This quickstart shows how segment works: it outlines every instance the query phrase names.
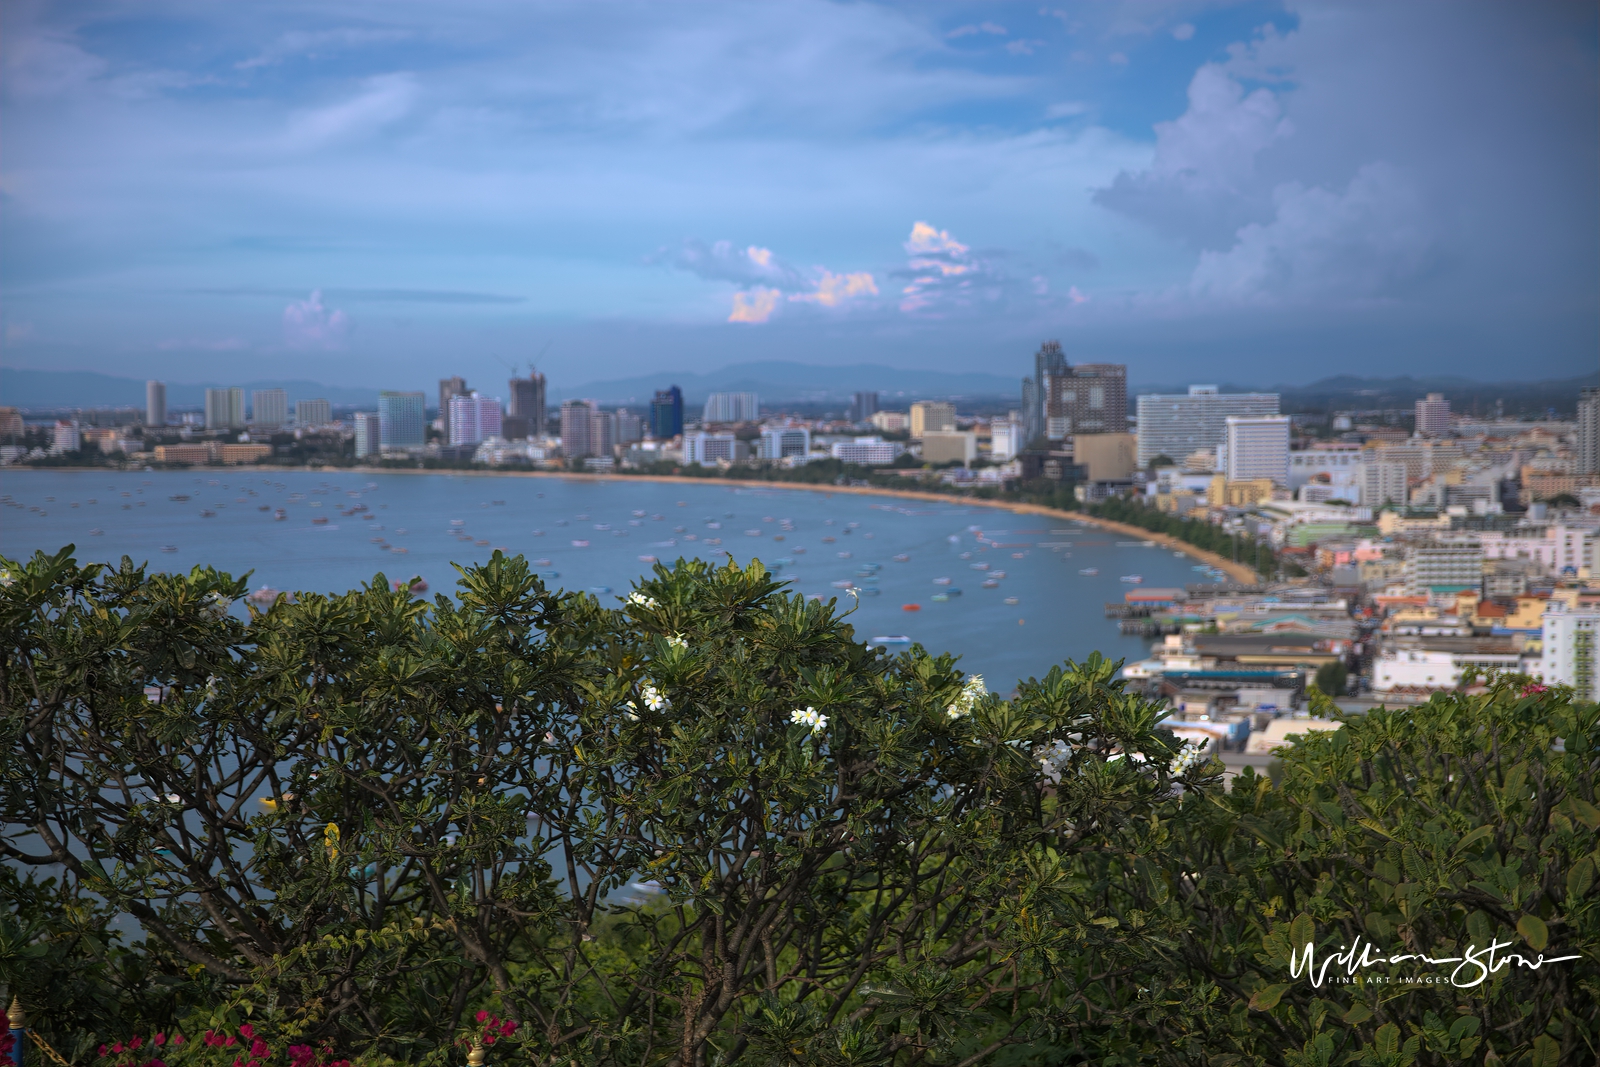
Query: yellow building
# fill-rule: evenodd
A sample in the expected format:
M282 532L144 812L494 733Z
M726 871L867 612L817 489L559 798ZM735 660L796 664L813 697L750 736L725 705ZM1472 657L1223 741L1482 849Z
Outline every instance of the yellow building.
M1088 481L1119 481L1129 478L1136 468L1137 443L1135 435L1130 433L1104 433L1100 434L1078 434L1073 437L1073 463L1086 467Z
M955 408L953 404L942 402L916 402L910 406L910 436L915 439L920 439L928 432L952 432L956 431Z
M262 443L241 443L239 444L221 444L218 450L220 462L226 465L240 465L258 462L271 456L272 448L270 444Z
M157 445L154 449L154 461L160 463L176 463L194 465L209 464L213 459L212 447L208 444L196 443Z
M1224 475L1218 474L1211 479L1207 496L1209 507L1249 507L1261 502L1271 500L1274 486L1272 480L1267 478L1233 481L1229 481Z

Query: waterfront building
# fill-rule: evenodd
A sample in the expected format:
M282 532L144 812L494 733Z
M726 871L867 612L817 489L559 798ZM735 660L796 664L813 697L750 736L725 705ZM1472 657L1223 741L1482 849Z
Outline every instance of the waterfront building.
M614 413L602 411L596 405L590 417L590 425L589 446L593 456L611 459L617 439L617 419Z
M508 382L509 393L507 409L502 426L502 436L508 439L539 438L545 434L547 411L547 386L545 376L531 368L527 378L512 377Z
M630 445L641 440L643 436L643 420L640 415L635 414L624 408L618 408L614 415L615 437L615 442L620 445Z
M145 422L147 426L162 426L166 425L167 413L166 386L164 382L149 379L146 384L146 409Z
M396 451L420 451L426 445L425 396L422 391L400 391L387 390L379 392L378 409L380 447L383 452Z
M1044 342L1035 355L1035 370L1033 376L1023 379L1022 386L1025 440L1030 443L1046 433L1047 403L1051 390L1051 379L1066 375L1068 365L1060 343L1052 340Z
M876 436L861 436L849 441L834 442L829 449L833 458L848 463L863 466L883 466L893 464L904 451L904 446L898 441L886 441Z
M233 387L209 388L205 391L205 428L209 430L243 428L245 424L244 393L243 388Z
M242 465L260 462L269 458L272 453L272 445L265 443L252 442L248 443L219 443L215 450L216 461L224 465Z
M288 421L288 404L285 389L275 389L253 390L251 401L251 421L253 425L265 429L279 428Z
M760 441L759 458L767 460L779 460L795 456L804 457L810 453L810 430L803 427L784 427L763 430Z
M850 421L857 423L867 422L879 409L879 399L877 391L859 391L854 394L850 412Z
M1425 398L1415 401L1414 431L1416 435L1425 437L1447 433L1450 428L1450 404L1440 393L1429 393Z
M756 420L759 416L759 395L753 392L712 393L705 403L703 411L703 423L708 424L748 422Z
M1226 445L1227 418L1275 416L1279 414L1279 395L1262 393L1220 394L1215 385L1193 385L1186 394L1149 394L1137 397L1137 460L1140 468L1147 468L1152 459L1162 455L1179 462L1198 450L1208 450L1214 455Z
M1600 389L1589 388L1581 391L1577 410L1576 457L1577 472L1581 474L1600 474Z
M561 441L563 455L569 458L582 456L595 455L597 451L591 443L592 422L598 410L592 400L568 400L563 403L561 410Z
M669 389L656 391L652 400L649 415L650 435L658 441L669 440L683 433L683 400L681 391L678 386L672 385Z
M1573 686L1576 699L1588 701L1600 700L1600 680L1596 671L1596 637L1600 630L1600 610L1593 607L1576 607L1558 600L1550 600L1542 616L1542 651L1541 674L1546 683Z
M957 431L953 430L928 430L922 434L922 460L927 463L959 462L968 467L977 457L976 434L969 431Z
M153 458L156 463L171 464L200 465L211 463L215 454L211 445L206 443L180 443L182 444L156 445L153 450Z
M457 375L452 377L440 379L438 385L438 403L440 430L442 438L445 442L450 442L449 403L454 396L465 395L469 392L465 380Z
M376 412L357 412L354 416L354 435L355 455L358 459L381 454L380 418Z
M449 401L449 436L447 440L451 446L476 445L488 439L501 437L502 416L500 399L482 397L474 391L466 395L452 396Z
M1012 418L992 420L990 425L991 437L991 458L999 463L1011 459L1021 453L1026 444L1025 427L1019 414Z
M1288 479L1289 461L1290 419L1285 416L1228 416L1225 421L1225 461L1224 472L1230 481L1245 481L1265 478L1277 485L1285 485Z
M909 416L906 412L884 411L880 410L872 415L868 420L873 427L884 433L898 433L907 431L910 424Z
M1049 440L1058 441L1078 434L1123 433L1127 428L1126 365L1097 363L1066 366L1048 378L1045 387L1045 435Z
M738 442L733 433L712 433L702 431L685 435L684 440L683 458L686 465L697 464L708 467L724 460L731 463L737 458Z
M922 438L931 432L952 432L956 431L955 406L947 402L925 401L913 403L910 407L909 431L912 438Z
M77 423L58 419L54 424L52 440L51 453L56 454L72 451L77 451L81 448L82 440L81 432Z
M295 423L299 428L323 426L332 422L331 406L329 400L325 398L299 399L295 405Z

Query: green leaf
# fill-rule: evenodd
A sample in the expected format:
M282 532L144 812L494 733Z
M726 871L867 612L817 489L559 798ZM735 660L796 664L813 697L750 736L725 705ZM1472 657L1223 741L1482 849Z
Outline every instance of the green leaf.
M1535 951L1541 951L1548 945L1548 929L1544 921L1534 915L1526 914L1517 922L1517 930Z
M1358 1025L1372 1018L1374 1013L1365 1003L1357 1002L1342 1016L1342 1020L1349 1025Z
M1568 900L1574 902L1582 899L1589 891L1593 884L1595 871L1592 857L1585 856L1575 863L1568 873L1566 880L1566 891Z
M1475 843L1493 835L1495 827L1489 824L1484 824L1469 832L1458 841L1452 849L1452 854L1459 854Z
M1591 829L1600 829L1600 809L1578 797L1569 795L1566 800L1565 805L1572 811L1573 815Z
M1291 987L1293 983L1276 983L1264 987L1256 991L1250 999L1249 1006L1252 1010L1268 1011L1276 1006L1284 993Z
M1531 1067L1560 1067L1560 1046L1556 1041L1547 1035L1540 1034L1534 1041L1531 1062Z
M1308 914L1302 913L1295 917L1290 926L1289 936L1291 951L1298 951L1303 950L1304 946L1315 941L1315 924Z
M1375 1033L1373 1046L1378 1055L1385 1059L1392 1059L1399 1054L1401 1033L1397 1025L1393 1023L1386 1023Z

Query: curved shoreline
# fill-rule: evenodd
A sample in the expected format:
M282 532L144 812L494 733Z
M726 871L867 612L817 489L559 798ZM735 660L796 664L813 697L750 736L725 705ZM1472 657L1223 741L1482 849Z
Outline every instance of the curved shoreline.
M751 479L707 478L661 475L614 475L556 471L485 470L439 470L359 467L315 468L260 465L239 470L269 470L277 472L348 471L353 473L508 478L551 478L611 484L639 481L706 486L724 486L895 497L948 504L955 503L1089 524L1178 551L1218 569L1243 585L1258 585L1261 579L1254 569L1166 534L1095 516L1028 503L961 497L919 490L858 486L819 485Z

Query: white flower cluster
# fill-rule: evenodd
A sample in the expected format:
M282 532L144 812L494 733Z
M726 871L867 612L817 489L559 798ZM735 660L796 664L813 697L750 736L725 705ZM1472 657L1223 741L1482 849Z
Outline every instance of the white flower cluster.
M1170 764L1170 773L1174 775L1182 775L1205 760L1200 748L1186 743L1183 748Z
M827 727L828 717L824 714L820 713L813 707L808 706L804 709L795 709L790 713L791 724L809 726L813 734L821 733Z
M0 587L8 587L13 584L15 580L8 569L0 569Z
M947 715L949 719L956 720L970 715L977 702L988 693L981 675L974 674L968 677L955 701L948 706Z
M670 710L671 706L670 700L658 689L652 683L646 682L641 686L641 696L647 708L652 711Z
M671 635L666 638L666 644L670 647L679 651L687 652L689 647L687 640L682 635Z
M212 592L205 597L203 610L213 618L220 619L225 618L233 601L217 592Z
M635 590L627 598L627 602L633 605L649 609L655 609L659 607L658 603L655 599Z
M1053 780L1059 780L1060 771L1069 761L1073 751L1071 746L1064 741L1057 740L1035 750L1034 756L1040 764L1045 776Z

